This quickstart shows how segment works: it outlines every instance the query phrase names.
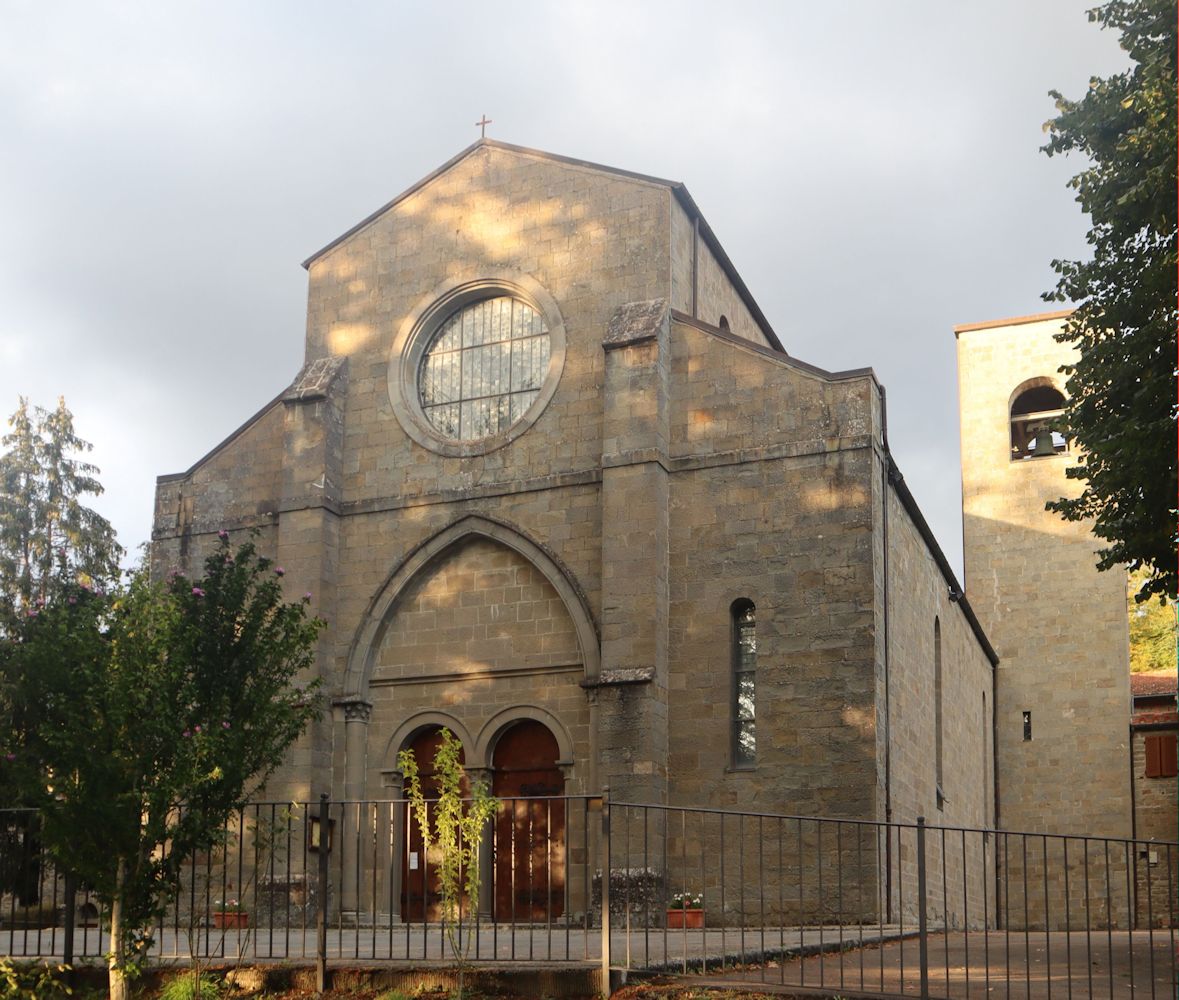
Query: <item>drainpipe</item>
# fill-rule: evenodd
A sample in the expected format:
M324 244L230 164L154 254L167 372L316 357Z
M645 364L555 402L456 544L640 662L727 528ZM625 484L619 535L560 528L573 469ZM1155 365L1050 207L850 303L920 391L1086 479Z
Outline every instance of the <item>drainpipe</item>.
M997 665L992 665L992 764L993 786L993 826L995 831L1000 830L1000 780L998 746L998 723L997 698L999 677ZM994 839L995 855L995 862L993 866L995 886L994 885L995 899L996 929L1000 927L999 912L999 904L1001 889L1001 874L999 868L998 838L997 833Z
M889 551L888 514L891 459L887 435L887 404L885 387L880 385L882 441L883 448L881 480L882 489L883 605L882 629L883 635L884 708L886 740L885 745L885 824L892 824L891 773L891 734L889 669L890 663L889 604ZM892 923L892 887L893 879L891 827L886 825L886 906L887 922Z

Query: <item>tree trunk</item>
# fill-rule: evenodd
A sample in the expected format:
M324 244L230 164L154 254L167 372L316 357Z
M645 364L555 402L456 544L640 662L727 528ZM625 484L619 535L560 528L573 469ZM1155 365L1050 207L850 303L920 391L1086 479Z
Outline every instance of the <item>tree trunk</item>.
M127 878L127 869L125 860L119 858L117 870L116 889L111 903L110 950L108 962L108 989L110 1000L131 1000L131 986L126 973L126 929L123 911L122 895Z

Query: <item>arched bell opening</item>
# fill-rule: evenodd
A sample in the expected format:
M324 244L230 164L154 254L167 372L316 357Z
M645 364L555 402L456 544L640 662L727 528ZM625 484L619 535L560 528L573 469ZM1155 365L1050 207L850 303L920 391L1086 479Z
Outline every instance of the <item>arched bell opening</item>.
M1040 376L1021 384L1012 395L1010 406L1010 459L1016 461L1045 457L1067 452L1069 444L1059 428L1063 418L1065 398L1048 377Z
M565 777L560 764L560 751L557 738L540 720L523 719L508 725L497 737L492 756L492 792L501 802L494 833L494 919L499 922L547 922L565 915L567 802L564 798Z

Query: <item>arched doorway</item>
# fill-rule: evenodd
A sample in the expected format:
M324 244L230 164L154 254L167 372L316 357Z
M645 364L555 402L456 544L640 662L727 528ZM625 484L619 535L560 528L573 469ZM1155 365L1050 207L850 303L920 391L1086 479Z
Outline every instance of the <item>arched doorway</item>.
M401 906L402 919L406 921L436 921L441 919L441 898L437 855L423 850L421 830L416 817L409 815L408 810L403 820L407 827L405 840L406 848L402 853ZM434 770L434 758L441 741L442 726L432 726L418 732L405 748L413 752L418 765L423 796L428 801L437 799L439 785ZM468 794L468 782L464 775L463 794ZM460 750L460 763L465 763L465 752Z
M566 801L556 797L564 794L564 777L558 764L559 752L557 740L546 726L536 720L524 720L511 726L498 738L493 757L493 794L502 802L495 832L494 913L496 921L548 921L564 914Z

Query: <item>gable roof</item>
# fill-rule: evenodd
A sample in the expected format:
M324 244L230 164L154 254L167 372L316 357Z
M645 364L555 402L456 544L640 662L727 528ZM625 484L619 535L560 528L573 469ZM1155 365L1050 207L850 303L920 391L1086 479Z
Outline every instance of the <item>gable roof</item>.
M783 345L683 183L486 138L481 138L469 146L304 260L301 265L307 269L320 258L479 149L486 147L545 159L550 161L609 174L667 188L676 198L692 222L697 224L700 235L772 347L784 352Z
M1177 677L1175 671L1169 670L1164 672L1138 673L1132 673L1130 677L1132 697L1160 697L1168 695L1175 696L1177 689Z

